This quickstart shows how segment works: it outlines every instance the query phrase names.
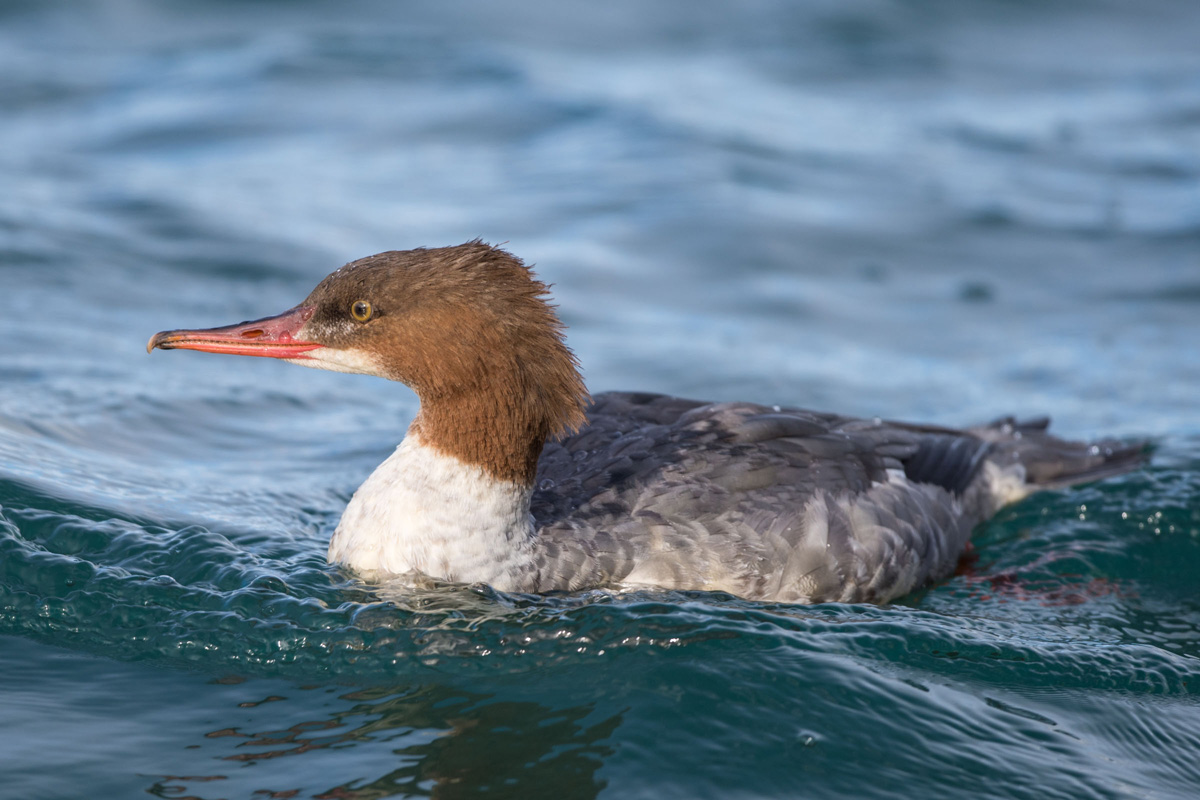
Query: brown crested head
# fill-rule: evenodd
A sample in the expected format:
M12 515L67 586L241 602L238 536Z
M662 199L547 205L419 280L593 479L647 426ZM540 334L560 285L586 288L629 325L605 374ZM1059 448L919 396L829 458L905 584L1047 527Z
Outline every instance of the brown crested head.
M310 367L383 376L409 385L421 398L421 411L412 428L424 443L480 467L505 480L530 483L545 439L578 429L585 421L586 392L573 355L563 342L563 327L547 300L547 289L516 256L477 240L453 247L384 252L347 264L324 279L300 305L277 316L211 329L162 331L151 338L147 349L194 349L207 352L279 358Z
M413 427L423 441L511 480L531 481L544 440L577 429L584 423L587 394L574 357L563 341L563 327L547 300L548 289L515 255L477 240L452 247L385 252L349 263L325 278L299 307L313 310L299 334L324 348L311 354L316 366L375 374L405 383L419 395L423 408Z

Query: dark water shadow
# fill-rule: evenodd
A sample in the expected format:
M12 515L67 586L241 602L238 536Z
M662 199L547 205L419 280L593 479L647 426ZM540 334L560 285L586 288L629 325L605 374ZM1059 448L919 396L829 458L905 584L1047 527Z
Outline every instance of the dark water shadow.
M210 758L229 767L211 775L156 775L146 791L152 796L208 798L234 796L360 800L401 796L456 798L483 795L534 798L584 798L597 796L607 783L595 773L614 750L608 742L621 723L622 713L599 719L590 704L557 709L529 701L499 701L492 696L435 685L369 688L340 695L337 710L327 716L298 720L284 726L245 730L240 726L210 730L194 748L210 752ZM255 702L238 704L234 716L243 709L289 702L287 697L272 695ZM331 776L326 752L339 751L338 768ZM371 758L357 758L347 751L357 748L374 751ZM346 777L360 763L363 774ZM311 707L311 701L301 700L301 709ZM382 758L381 748L391 752ZM321 687L302 687L313 692Z

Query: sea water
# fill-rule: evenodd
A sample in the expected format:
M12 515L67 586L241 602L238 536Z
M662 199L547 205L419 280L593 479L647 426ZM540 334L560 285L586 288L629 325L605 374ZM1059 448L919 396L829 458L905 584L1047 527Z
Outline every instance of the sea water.
M1196 3L943 0L713 3L355 3L114 0L110 2L9 2L0 15L0 798L342 798L506 796L528 798L1192 798L1200 796L1200 25ZM288 309L339 264L375 252L476 239L505 244L550 283L591 390L635 389L963 425L1007 415L1051 415L1060 434L1150 439L1154 463L1123 478L1028 498L981 528L955 577L887 606L778 606L707 593L603 592L535 598L458 585L389 593L326 565L323 551L349 495L398 442L418 406L408 389L378 379L321 373L272 362L142 350L155 330L228 324Z

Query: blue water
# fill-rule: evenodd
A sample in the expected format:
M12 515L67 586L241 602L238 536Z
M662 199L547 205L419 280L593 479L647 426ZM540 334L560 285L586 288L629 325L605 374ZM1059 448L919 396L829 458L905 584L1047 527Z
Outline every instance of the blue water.
M1194 798L1200 795L1200 42L1200 6L1187 2L867 0L809 3L343 3L114 0L0 5L0 797L380 798L497 796L563 798ZM236 322L289 308L340 263L377 251L475 239L504 242L550 281L590 386L794 405L961 425L1005 414L1050 415L1065 435L1149 437L1157 448L1152 466L1123 478L1029 498L982 528L956 577L889 606L777 606L704 593L523 597L452 586L399 594L364 585L324 563L324 547L350 493L399 440L417 404L399 385L263 361L142 351L155 330Z

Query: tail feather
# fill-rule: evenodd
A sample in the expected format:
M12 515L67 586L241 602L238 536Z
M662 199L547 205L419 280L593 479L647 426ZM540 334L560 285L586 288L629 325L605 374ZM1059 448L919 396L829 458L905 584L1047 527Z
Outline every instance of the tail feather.
M970 429L971 433L994 445L987 458L1002 468L1019 465L1023 468L1025 484L1030 491L1060 488L1095 481L1129 472L1147 463L1152 449L1147 441L1125 442L1109 439L1092 442L1067 441L1048 434L1049 418L1042 418L1026 421L1018 421L1012 418L1002 418L984 426Z

